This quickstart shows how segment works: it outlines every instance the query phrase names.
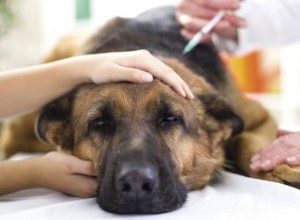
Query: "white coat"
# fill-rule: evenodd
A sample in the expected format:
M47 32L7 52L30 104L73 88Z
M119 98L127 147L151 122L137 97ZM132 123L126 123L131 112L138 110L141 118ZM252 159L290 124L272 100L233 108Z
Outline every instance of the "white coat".
M218 47L234 54L241 55L252 51L258 48L267 47L275 47L285 45L296 41L300 41L300 0L246 0L241 4L241 8L236 13L246 19L248 24L246 28L240 28L238 31L238 42L214 36L213 40Z

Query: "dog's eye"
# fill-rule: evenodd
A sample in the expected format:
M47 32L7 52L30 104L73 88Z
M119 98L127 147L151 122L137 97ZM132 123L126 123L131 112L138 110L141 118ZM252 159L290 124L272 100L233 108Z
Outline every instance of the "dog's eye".
M167 126L174 125L178 123L179 122L179 118L173 115L168 115L164 117L163 117L160 122L160 124L162 127Z
M106 118L98 117L100 118L97 118L91 121L91 127L95 130L101 129L102 128L106 125L108 124L108 120L104 119Z

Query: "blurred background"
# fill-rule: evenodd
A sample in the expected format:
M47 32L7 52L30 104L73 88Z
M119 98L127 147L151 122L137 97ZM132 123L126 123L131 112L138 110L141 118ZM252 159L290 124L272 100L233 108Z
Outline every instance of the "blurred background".
M97 28L114 16L132 17L149 8L164 5L175 5L179 0L144 0L140 1L132 0L45 0L0 0L0 71L15 68L32 65L39 63L59 38L66 34L75 30L90 29ZM233 57L227 54L222 54L226 63L233 74L240 88L250 96L262 102L271 112L282 127L296 128L300 123L300 84L300 43L296 43L282 48L270 48L257 51L242 57Z

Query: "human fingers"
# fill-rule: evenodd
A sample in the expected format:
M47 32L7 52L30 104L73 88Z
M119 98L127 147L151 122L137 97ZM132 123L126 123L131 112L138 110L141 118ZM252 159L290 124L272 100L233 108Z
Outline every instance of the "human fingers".
M276 166L285 162L286 156L282 154L280 155L275 154L273 155L268 155L268 158L265 158L253 161L252 163L251 161L250 167L253 171L257 172L262 171L268 171L274 169Z
M111 73L104 78L102 75L101 82L108 83L106 82L111 82L128 81L138 83L144 83L153 81L153 75L146 71L133 67L129 67L121 65L115 64L111 64L110 68L114 69L111 72Z
M194 1L181 1L177 6L177 11L176 16L179 20L182 25L184 25L184 20L180 20L181 16L183 15L187 15L192 17L209 18L207 19L212 18L217 11L206 7L203 7L203 4L200 4Z
M281 138L290 145L292 146L289 154L286 155L286 159L285 162L290 165L295 166L299 166L300 164L300 132L295 132L283 131L282 129L280 138Z
M111 76L117 81L129 81L139 83L151 82L153 80L153 76L147 72L142 70L123 67L122 66L122 70L119 71L123 73L124 74L116 74L116 76ZM156 75L155 77L160 80L169 85L177 92L181 95L189 99L193 99L193 94L191 93L189 88L186 84L180 77L174 76L169 76L167 72L166 74L160 75Z
M277 133L277 135L278 137L283 136L289 134L293 133L292 132L287 130L281 129L279 129Z
M177 21L185 28L188 29L194 28L193 29L199 30L217 14L220 9L235 10L239 8L239 2L234 0L232 1L197 1L193 1L185 0L178 4L178 10L176 14ZM234 15L234 14L230 16L230 14L228 11L228 16L224 16L229 20L224 19L217 24L217 28L214 30L218 30L218 28L225 28L222 26L228 22L233 24L235 27L237 23L241 26L245 23L244 19Z
M300 164L300 152L298 152L294 154L288 157L287 157L285 162L289 165L294 166L299 166Z
M253 162L259 160L265 160L275 155L282 155L292 149L298 149L298 147L300 152L300 133L298 132L288 132L290 133L285 132L285 135L280 136L269 145L265 147L259 152L252 157L251 160Z
M284 144L279 140L275 140L269 145L264 148L259 152L252 157L251 159L251 163L250 168L254 171L256 172L264 170L265 171L273 169L277 164L283 163L285 159L284 152L286 152L288 148L288 146Z
M262 171L269 171L273 169L278 165L282 164L295 165L300 165L300 153L299 149L295 148L292 148L280 154L270 154L268 158L261 159L251 163L250 167L253 171L257 172Z
M300 166L298 157L293 156L300 154L300 133L298 132L296 133L291 133L281 136L274 141L251 158L251 169L255 171L262 171L260 170L267 171L273 169L276 165L285 163L286 164L294 165L296 164Z
M193 98L193 95L186 83L185 83L177 73L168 66L145 50L139 50L141 51L136 51L136 56L132 57L129 59L122 60L122 61L118 63L125 67L130 67L135 68L151 73L153 76L169 85L170 86L177 92L183 96L190 99Z
M39 174L38 177L39 186L51 189L75 196L87 198L88 197L92 197L96 195L97 183L95 176L95 171L90 161L84 161L77 158L71 155L66 154L58 152L51 152L38 159L41 163L38 169Z
M46 159L47 157L50 163L54 163L61 166L60 170L64 169L66 173L73 174L73 173L77 174L81 174L90 176L94 176L96 175L95 168L92 161L88 161L82 160L72 155L67 154L59 152L54 151L45 155Z
M205 42L211 39L212 33L215 33L221 36L229 38L235 39L237 35L237 28L243 27L247 26L247 22L242 18L233 14L228 14L219 22L216 25L212 30L201 42ZM194 18L189 18L187 22L186 20L182 30L181 31L182 36L186 39L189 40L200 30L209 22L209 20L200 18L192 17Z
M197 4L201 4L205 7L206 7L217 10L237 10L240 6L240 1L238 0L195 0L194 1L199 3Z
M281 141L277 139L270 144L261 149L261 150L251 157L251 162L261 161L262 160L266 160L270 158L271 156L277 152L277 153L282 151L283 149L280 148L284 147L286 147L285 146L281 144Z
M72 172L72 173L77 174L79 174L89 176L96 176L96 173L94 165L92 161L85 161L74 157L71 161L70 159L70 164Z
M188 40L191 40L197 32L192 32L188 30L183 29L182 31L181 29L181 33L184 38ZM207 42L211 40L212 34L213 33L208 33L206 36L205 35L201 41L201 43Z
M247 21L242 17L238 16L233 13L226 13L226 14L223 19L225 21L229 23L230 25L230 26L238 28L245 27L247 26Z
M177 6L179 11L186 11L190 13L195 13L196 16L198 14L196 13L201 13L203 12L196 12L196 10L204 9L209 10L235 10L239 8L240 6L240 2L237 0L182 0Z
M204 27L209 21L209 20L201 18L193 17L192 17L188 23L187 21L183 28L185 30L189 30L187 31L192 32L196 33ZM213 32L217 30L226 28L230 27L230 26L229 22L225 20L220 20L222 21L218 22L212 31Z
M161 71L157 71L157 74L153 75L157 78L167 84L171 86L174 90L183 94L181 91L183 90L186 98L189 99L193 99L194 97L194 96L189 87L183 79L171 68L167 65L163 63L163 62L156 58L155 59L162 68L165 68L166 72L166 74L162 74L162 72ZM153 55L152 58L154 58Z
M94 197L96 196L97 188L97 183L96 178L90 177L83 175L73 175L69 177L67 178L69 178L67 182L65 182L70 184L65 184L61 186L62 187L55 190L57 190L70 195L82 198L89 198Z

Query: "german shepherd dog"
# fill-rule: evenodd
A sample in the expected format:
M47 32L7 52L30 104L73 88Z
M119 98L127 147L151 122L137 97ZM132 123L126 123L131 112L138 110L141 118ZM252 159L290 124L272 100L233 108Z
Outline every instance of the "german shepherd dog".
M171 7L164 7L150 10L133 19L117 18L109 22L86 42L82 44L60 43L48 59L50 61L82 53L91 54L142 49L150 52L172 68L187 82L195 96L194 100L187 100L177 94L168 86L158 80L145 84L138 84L123 82L99 85L89 84L82 85L71 92L47 105L40 111L36 121L36 132L41 139L50 144L85 160L93 161L97 172L98 186L97 203L106 211L123 214L130 213L140 213L149 214L169 212L182 206L189 190L198 190L209 184L226 165L239 172L249 176L291 184L299 183L299 168L280 165L270 172L255 174L249 168L251 156L276 138L277 126L269 113L258 103L245 97L239 90L221 60L212 43L199 44L192 52L184 55L182 51L187 42L181 37L179 24L175 21L175 9ZM27 132L33 125L37 113L13 119L4 126L1 142L4 153L9 156L29 145L34 151L43 149L47 151L46 147L34 137L33 131Z

